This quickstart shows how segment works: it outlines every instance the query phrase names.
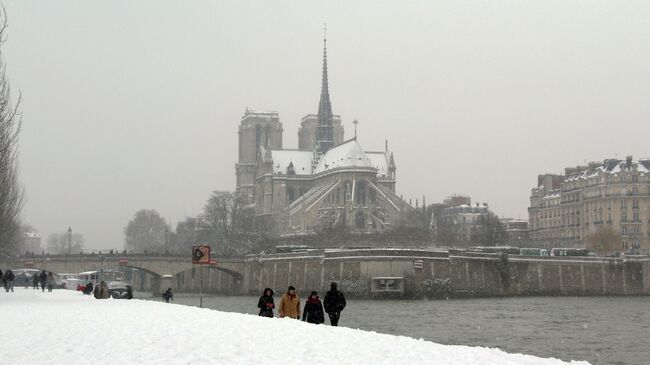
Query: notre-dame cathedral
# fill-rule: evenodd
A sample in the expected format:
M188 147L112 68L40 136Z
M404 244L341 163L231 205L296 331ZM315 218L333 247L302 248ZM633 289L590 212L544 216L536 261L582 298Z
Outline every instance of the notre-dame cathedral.
M277 112L266 112L246 110L239 126L239 157L236 166L236 186L238 194L254 205L256 217L270 222L277 233L285 235L311 233L327 227L346 226L351 232L374 232L388 230L399 225L406 211L412 208L395 194L396 168L393 153L389 151L387 142L384 151L364 151L357 141L356 135L353 139L344 140L344 131L340 116L333 114L329 94L326 39L324 42L321 94L317 114L309 114L302 118L299 130L299 144L297 149L283 149L282 137L283 129Z

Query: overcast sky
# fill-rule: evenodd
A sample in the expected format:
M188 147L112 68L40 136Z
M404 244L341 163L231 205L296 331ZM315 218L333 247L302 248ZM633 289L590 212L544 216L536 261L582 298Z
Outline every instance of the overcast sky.
M211 190L234 190L238 124L246 107L278 111L284 127L284 147L295 148L300 117L317 111L320 87L323 23L327 21L330 89L334 113L341 114L348 138L353 135L352 119L359 119L359 142L368 150L381 150L387 137L397 160L398 193L414 199L425 194L429 204L455 193L469 194L478 201L487 201L498 215L526 219L529 193L541 172L561 172L564 167L609 157L650 156L650 1L321 1L83 1L5 1L10 26L2 53L13 90L23 92L23 129L20 140L22 179L28 197L23 217L44 235L71 228L86 237L89 249L123 248L123 228L138 208L156 209L172 223L200 213Z

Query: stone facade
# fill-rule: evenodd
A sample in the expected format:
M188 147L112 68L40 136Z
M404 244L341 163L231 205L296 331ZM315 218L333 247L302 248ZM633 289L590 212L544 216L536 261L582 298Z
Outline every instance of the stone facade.
M529 212L530 238L548 243L554 246L579 247L584 246L585 238L602 227L608 226L620 234L623 248L627 253L642 254L650 253L650 159L635 160L630 156L625 160L609 159L601 163L591 163L586 166L565 169L565 175L546 174L538 176L538 186L531 191Z

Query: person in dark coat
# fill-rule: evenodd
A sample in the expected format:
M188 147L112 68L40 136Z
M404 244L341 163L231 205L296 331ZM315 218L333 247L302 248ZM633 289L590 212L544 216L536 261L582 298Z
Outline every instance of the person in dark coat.
M39 276L39 280L43 293L45 290L47 278L47 273L44 271L42 271Z
M2 280L3 287L6 289L6 282L2 272L2 270L0 270L0 280Z
M55 280L52 272L48 272L47 276L46 277L46 283L48 291L49 292L51 292L55 285Z
M259 299L257 307L260 308L259 316L268 317L273 317L274 315L273 311L275 307L274 303L273 294L273 290L269 288L265 288L262 295Z
M88 282L86 286L84 287L83 294L86 295L91 295L89 294L93 293L93 284L92 282Z
M6 292L10 292L8 291L14 292L14 282L15 276L13 272L9 269L10 270L7 270L2 279L6 282L5 286Z
M325 312L327 312L332 326L337 326L340 316L341 311L345 308L346 304L345 298L342 292L338 291L336 282L332 282L330 291L327 292L324 301L324 306Z
M320 300L316 291L312 291L305 304L303 311L302 320L311 323L315 324L319 324L324 323L324 317L323 306Z
M164 292L162 296L164 301L169 304L170 300L173 301L173 292L171 287Z
M131 285L127 285L127 289L126 293L124 297L126 299L133 299L133 290Z
M33 289L36 289L36 291L39 287L39 277L38 273L34 273L32 276L32 279Z

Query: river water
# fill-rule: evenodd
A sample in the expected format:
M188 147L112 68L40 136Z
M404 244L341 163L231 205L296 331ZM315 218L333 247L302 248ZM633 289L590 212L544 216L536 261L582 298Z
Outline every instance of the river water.
M443 344L496 347L511 353L522 353L565 360L586 360L594 364L650 364L650 297L528 297L522 298L458 299L450 300L363 300L349 299L348 304L342 315L339 325L390 334L421 338ZM257 314L257 297L245 296L203 296L203 307L232 312ZM175 304L199 305L199 297L189 294L175 294ZM143 292L138 297L151 300Z

